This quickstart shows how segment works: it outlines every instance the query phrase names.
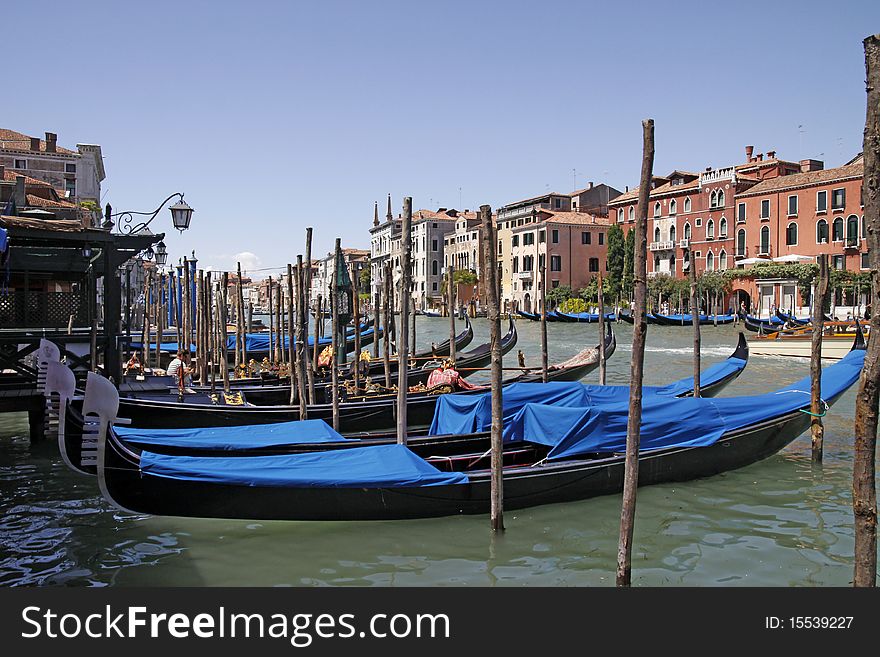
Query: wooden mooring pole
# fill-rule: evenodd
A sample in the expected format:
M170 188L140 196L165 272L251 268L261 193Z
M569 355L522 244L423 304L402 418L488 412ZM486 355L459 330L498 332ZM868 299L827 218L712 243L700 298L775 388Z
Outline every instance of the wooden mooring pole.
M547 383L549 379L548 374L549 361L548 354L547 327L547 303L546 294L547 290L546 275L546 262L539 267L541 278L540 296L541 312L540 320L541 334L542 382Z
M339 431L339 368L338 364L339 334L339 290L337 284L339 273L335 270L332 278L330 299L332 321L331 326L332 355L330 365L331 370L332 400L332 425L334 430ZM336 238L334 254L337 265L342 261L341 254L341 238Z
M449 321L450 359L454 364L456 361L456 350L455 339L456 335L455 316L455 302L456 294L454 278L455 268L452 262L453 255L450 255L450 263L448 267L447 286L447 300L449 315Z
M392 286L391 277L391 268L390 263L385 263L383 282L384 290L382 302L383 302L383 321L384 325L383 342L383 361L385 381L385 387L390 389L391 385L390 362L390 319L392 312L389 299L389 293Z
M652 119L643 120L643 153L638 200L638 214L635 226L634 271L633 343L631 360L630 399L627 432L622 509L621 515L616 582L618 588L631 586L631 563L638 478L638 462L642 401L642 389L645 341L647 332L646 309L647 208L652 176L654 153L654 123Z
M689 279L690 283L690 301L693 329L693 397L700 397L701 348L699 300L696 271L697 267L695 253L691 248L690 253Z
M303 307L302 312L298 313L303 326L303 341L299 354L305 364L308 393L308 402L312 404L316 403L315 396L315 367L316 361L310 357L307 343L309 310L312 280L312 241L313 231L312 227L306 227L306 251L304 264L305 268L301 273L304 281L302 299ZM316 307L314 339L314 351L317 352L318 336L317 329L318 315Z
M598 276L598 289L599 323L599 385L606 385L606 375L607 365L606 360L605 337L606 326L605 319L605 310L603 290L603 279L601 271Z
M407 441L407 398L408 386L409 334L409 320L412 270L411 268L412 232L412 197L405 197L403 201L403 209L401 241L401 265L402 269L400 299L400 330L397 343L398 357L397 425L397 443L405 445Z
M821 392L822 366L821 362L822 354L822 343L824 328L824 310L827 300L829 279L827 254L821 254L816 258L819 266L818 278L814 288L814 297L812 301L812 308L811 361L810 365L811 387L811 425L812 461L818 463L822 462L823 456L824 431Z
M864 163L862 198L864 205L864 225L868 250L870 281L867 304L871 307L870 325L865 362L860 378L856 399L855 426L855 445L853 467L853 505L855 525L854 587L876 587L877 573L876 445L878 426L878 403L880 399L880 33L864 39L867 80L867 105L863 147Z
M497 533L504 531L503 514L503 462L502 427L503 413L501 376L502 370L501 327L498 270L497 263L497 242L496 227L492 221L492 210L490 205L482 205L480 209L485 269L484 275L487 300L487 316L490 332L491 368L491 398L492 406L491 439L490 520L492 530Z

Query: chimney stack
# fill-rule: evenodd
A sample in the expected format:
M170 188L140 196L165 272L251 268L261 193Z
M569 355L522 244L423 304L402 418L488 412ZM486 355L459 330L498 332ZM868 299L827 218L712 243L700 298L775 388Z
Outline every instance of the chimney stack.
M776 151L774 150L772 150L767 152L768 159L775 159Z
M753 158L754 146L750 145L746 145L748 146L745 146L745 150L747 161L748 162L752 162Z
M25 177L20 175L16 176L14 196L16 206L20 208L24 207L27 203L25 188Z
M41 140L37 137L30 137L30 151L40 152L40 142Z
M45 135L46 148L46 152L50 152L53 153L57 152L57 133L46 132Z
M756 157L755 160L758 162L762 162L763 160L763 153L759 153Z
M592 189L594 185L594 182L590 180L588 189Z

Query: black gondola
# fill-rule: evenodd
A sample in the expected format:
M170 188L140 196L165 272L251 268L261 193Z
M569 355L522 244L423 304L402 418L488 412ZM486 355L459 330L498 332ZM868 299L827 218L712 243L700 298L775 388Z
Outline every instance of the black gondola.
M340 429L347 437L364 438L363 444L383 444L394 441L393 428L393 417L389 418L389 410L396 401L396 397L392 399L374 400L368 403L341 406L341 417L355 417L349 422L357 428L348 432L341 424ZM238 426L271 424L275 425L298 418L291 408L286 416L268 415L263 412L247 416L240 413L228 415L224 412L232 409L220 407L208 407L206 414L199 416L189 412L185 415L177 414L177 421L172 426L147 428L179 428ZM741 334L737 347L728 359L706 369L701 376L701 394L705 397L713 397L739 376L747 364L749 355L747 342ZM64 435L59 434L59 447L68 465L81 462L84 419L78 409L68 404L67 409ZM109 388L106 395L93 394L80 402L86 410L104 409L100 413L107 418L115 418L119 408L119 400ZM652 393L668 398L692 396L693 379L689 377L660 388L652 389ZM433 417L438 397L418 402L415 395L412 403L418 404L416 409L408 405L408 419L412 420L414 414L423 410L427 419L423 428L415 431L410 424L410 435L422 435ZM350 442L335 444L302 445L288 446L285 450L306 451L317 449L329 449L350 446ZM559 368L550 372L550 381L561 381L566 379L553 377L571 374L571 369ZM369 432L363 431L364 425L383 417L382 429ZM504 383L534 383L534 378L516 377ZM70 466L77 471L94 474L93 464L82 467ZM479 394L482 390L472 393L457 393L461 395ZM223 421L224 417L231 417L233 422ZM605 391L615 386L600 387ZM126 418L125 423L137 425ZM432 437L425 440L436 440Z
M693 326L693 321L690 315L664 315L653 312L652 317L655 324L666 326ZM700 314L699 319L700 325L723 325L732 324L736 319L736 315L720 315L716 316Z
M131 447L110 431L99 434L97 454L99 485L106 500L130 512L164 515L265 520L388 520L488 513L491 474L487 467L488 436L452 436L423 445L379 445L307 454L218 457L160 455ZM665 400L651 407L657 415L643 414L639 485L691 480L746 466L778 452L805 431L810 424L809 395L781 395L782 391L803 392L804 380L792 386L756 397L738 398ZM566 434L549 444L526 427L505 445L503 464L505 509L516 509L619 493L623 483L624 459L620 445L621 425L625 439L627 407L592 409L563 409L595 419L595 425L573 425L575 443ZM863 346L823 372L824 399L830 406L857 380L865 359ZM665 432L668 422L681 422L671 440ZM717 427L704 420L709 414L719 417Z

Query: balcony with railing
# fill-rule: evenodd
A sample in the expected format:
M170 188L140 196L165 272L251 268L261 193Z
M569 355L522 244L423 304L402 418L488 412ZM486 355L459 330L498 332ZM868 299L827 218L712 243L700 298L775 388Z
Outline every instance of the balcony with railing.
M858 250L860 246L860 237L846 237L843 244L844 250Z
M521 271L514 274L514 278L518 280L527 281L531 281L533 277L533 272L527 270L525 271Z
M649 249L651 251L658 251L671 250L675 248L675 241L658 241L656 242L651 242Z

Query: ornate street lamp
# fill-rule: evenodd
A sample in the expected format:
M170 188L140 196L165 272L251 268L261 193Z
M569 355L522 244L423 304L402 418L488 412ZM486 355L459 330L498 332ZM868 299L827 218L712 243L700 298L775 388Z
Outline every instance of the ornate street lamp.
M160 267L165 266L167 259L167 249L164 241L160 241L156 246L155 252L156 264Z
M178 202L171 206L172 221L174 228L182 232L189 227L194 209L185 202L183 193L174 193L165 199L154 212L143 212L127 211L113 214L112 209L108 203L104 227L110 229L114 226L113 219L117 218L117 232L124 234L135 234L145 230L169 201L175 198L179 198ZM148 216L149 218L138 224L132 225L135 216Z
M189 228L193 210L194 209L184 202L182 193L180 196L180 201L169 208L172 214L172 222L175 228L181 232Z

